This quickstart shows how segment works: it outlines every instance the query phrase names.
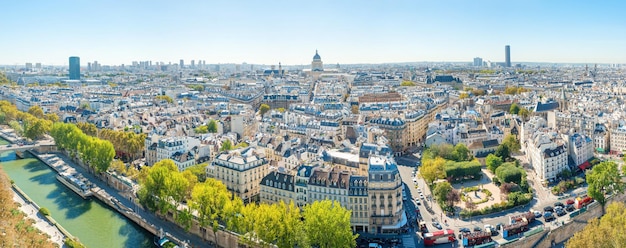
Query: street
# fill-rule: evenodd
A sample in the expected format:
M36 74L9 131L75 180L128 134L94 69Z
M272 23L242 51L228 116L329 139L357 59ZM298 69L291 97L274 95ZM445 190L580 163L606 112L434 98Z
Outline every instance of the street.
M534 178L534 173L529 172L529 184L534 188L536 192L535 196L527 206L522 206L496 213L474 217L465 220L458 218L458 213L454 216L446 216L442 211L438 204L432 198L432 194L425 181L418 177L414 184L412 173L416 167L399 165L398 168L403 181L409 190L407 193L407 201L405 201L405 209L410 220L415 220L417 216L415 209L418 209L430 232L437 230L433 225L434 220L438 222L442 225L443 229L453 229L458 239L459 229L464 227L472 230L476 227L481 228L488 224L494 226L500 223L506 224L510 223L509 217L515 215L532 211L539 211L543 213L543 208L547 206L554 206L554 203L558 201L558 198L550 193L549 189L537 184ZM569 213L549 223L546 223L543 218L539 218L528 226L531 228L542 226L555 226L569 220ZM456 243L442 244L434 247L460 247L460 240ZM500 242L506 242L506 240L500 236L494 236L493 239ZM423 243L419 235L419 241L416 247L422 247ZM424 195L424 200L420 199L418 187ZM415 200L417 197L420 201L421 205L416 205ZM428 212L426 206L430 206L432 213ZM573 192L579 192L584 191L584 189L578 189ZM559 201L565 203L566 198ZM419 230L413 229L413 233Z

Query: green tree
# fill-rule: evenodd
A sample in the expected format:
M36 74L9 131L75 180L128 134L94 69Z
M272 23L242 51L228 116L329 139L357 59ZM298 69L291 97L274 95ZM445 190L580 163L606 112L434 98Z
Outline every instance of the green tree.
M186 169L185 171L189 171L191 173L196 176L197 180L200 182L204 182L206 179L206 173L205 169L208 164L206 163L200 163L202 164L197 164Z
M453 188L450 184L449 182L446 181L442 182L436 183L432 193L435 198L440 205L443 206L447 199L448 194L453 190Z
M178 169L172 160L166 159L156 163L151 167L142 169L146 171L146 177L140 181L140 188L138 192L138 197L141 203L149 209L153 211L160 211L164 214L169 208L168 195L167 188L165 183Z
M173 103L173 99L170 97L166 95L159 95L155 97L156 100L161 101L165 101L169 104L172 104Z
M485 162L487 167L491 172L495 174L496 169L501 165L502 165L503 161L502 158L497 156L493 154L489 154L486 158Z
M472 154L468 148L462 143L458 143L454 148L451 156L454 160L458 162L465 161L469 161L473 159Z
M459 99L464 99L469 98L469 94L467 93L462 93L459 95Z
M568 248L583 248L590 247L617 248L626 247L626 205L622 202L615 202L608 205L606 214L599 219L592 218L583 230L574 234L574 236L567 241L566 246Z
M41 118L40 119L44 118L44 113L40 106L36 105L34 106L33 106L28 109L28 113L32 115L37 118Z
M528 120L529 117L531 112L528 109L524 108L520 108L520 109L518 113L519 116L522 117L523 120Z
M416 86L416 84L414 82L410 81L404 81L399 85L402 86L410 86L408 87Z
M49 114L45 114L45 119L46 119L52 122L58 122L59 120L59 118L57 114L53 113L47 113Z
M621 175L618 170L618 166L615 162L609 161L605 161L593 167L593 169L586 176L586 180L588 184L588 192L589 196L601 204L603 211L607 200L607 196L609 195L621 193L624 191L624 183L621 179Z
M525 175L524 171L520 168L515 166L515 164L511 163L504 163L495 170L496 175L502 183L515 183L519 185L521 183L522 179Z
M207 125L207 131L211 133L216 133L218 132L218 128L217 123L215 120L210 120L208 124Z
M214 179L210 178L205 181L206 182L196 184L193 189L190 201L190 205L197 213L200 226L204 227L208 227L212 229L215 236L216 237L219 226L218 222L219 216L223 215L222 211L225 207L230 198L230 193L224 184Z
M512 114L518 114L520 110L520 107L515 103L513 103L510 107L509 113L510 112Z
M347 248L355 247L357 235L353 235L351 228L350 219L351 211L344 209L337 201L322 200L324 201L317 201L304 207L303 213L304 221L304 228L307 234L310 244L315 247L324 248L336 247Z
M194 130L195 133L202 134L208 133L208 129L207 125L203 125L196 127Z
M500 157L504 160L506 160L508 158L510 158L510 151L508 146L503 144L500 144L496 149L495 154L496 156Z
M508 148L510 152L519 152L519 151L521 148L520 142L519 141L514 135L510 134L504 138L504 139L502 144L506 145Z
M94 124L85 122L80 122L76 123L76 127L77 127L85 134L91 136L97 136L98 134L98 130L96 126Z
M14 120L13 120L8 123L12 130L13 129L15 133L21 136L24 132L24 130L22 126L18 121Z
M429 185L439 178L445 178L445 165L446 161L441 157L437 157L433 159L423 159L422 164L419 169L419 172L422 178L424 178Z
M232 150L232 141L231 143L230 139L227 139L222 142L222 145L220 150L223 151L227 151Z
M270 106L266 104L261 104L259 110L259 114L262 116L270 110Z

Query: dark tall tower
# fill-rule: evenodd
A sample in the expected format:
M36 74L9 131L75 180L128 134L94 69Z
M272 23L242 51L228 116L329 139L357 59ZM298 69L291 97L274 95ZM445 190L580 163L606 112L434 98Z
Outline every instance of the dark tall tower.
M511 67L510 50L510 45L506 45L505 48L505 67Z
M71 56L73 57L69 57L69 79L72 80L80 80L80 58L75 56Z

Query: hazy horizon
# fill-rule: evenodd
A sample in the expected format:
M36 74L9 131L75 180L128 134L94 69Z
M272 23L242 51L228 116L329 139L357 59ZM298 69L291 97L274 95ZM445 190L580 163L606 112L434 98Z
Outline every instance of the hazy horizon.
M573 1L561 2L532 0L526 1L398 1L390 2L368 1L326 1L304 2L282 1L187 1L183 2L159 1L113 1L99 2L72 0L27 2L21 1L4 3L7 10L0 19L0 28L7 38L0 40L0 65L22 65L27 62L61 66L68 64L68 56L80 56L82 66L94 61L104 65L130 64L134 61L145 61L178 63L181 58L188 64L193 60L205 60L207 64L234 64L299 65L309 65L317 48L325 65L344 64L427 63L459 62L470 63L474 57L480 57L485 61L504 62L504 45L511 45L511 63L614 64L626 64L626 18L620 13L626 6L624 2L605 2Z

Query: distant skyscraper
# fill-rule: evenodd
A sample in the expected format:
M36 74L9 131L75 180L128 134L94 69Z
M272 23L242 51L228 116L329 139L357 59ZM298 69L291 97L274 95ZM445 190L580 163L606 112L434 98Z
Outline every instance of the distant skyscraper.
M69 57L69 79L72 80L80 80L80 58L75 56L71 56L73 57Z
M479 57L477 57L473 59L473 66L478 67L482 67L483 65L483 59Z
M191 68L194 68L195 66L195 60L191 60Z
M179 64L180 68L184 68L184 61L185 60L181 59Z
M508 46L507 44L505 47L505 67L511 67L510 49L510 48L509 44Z

